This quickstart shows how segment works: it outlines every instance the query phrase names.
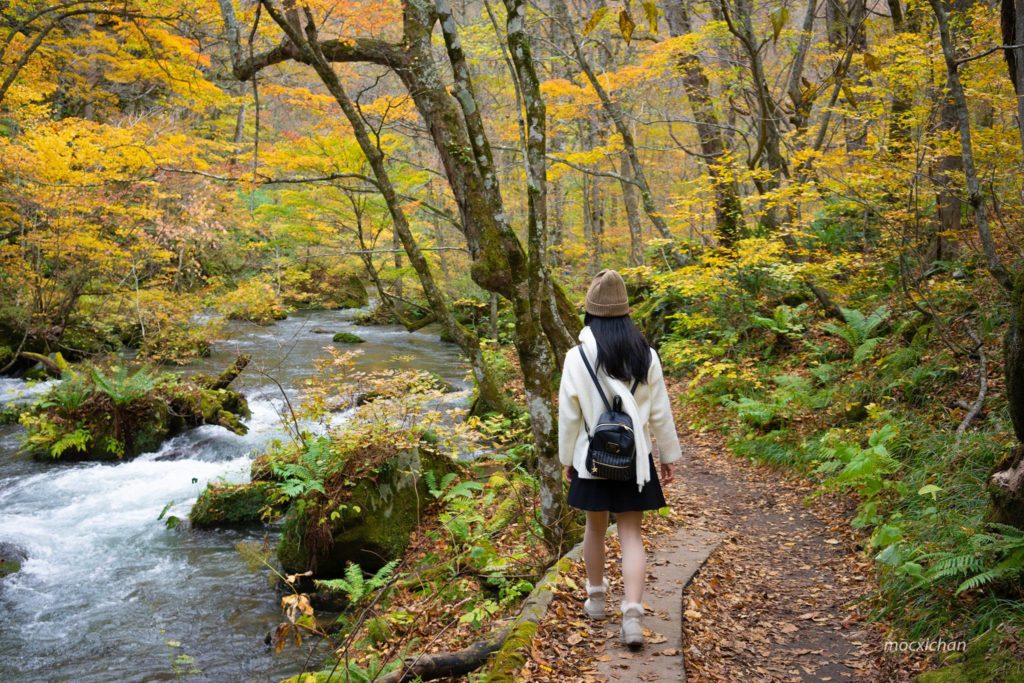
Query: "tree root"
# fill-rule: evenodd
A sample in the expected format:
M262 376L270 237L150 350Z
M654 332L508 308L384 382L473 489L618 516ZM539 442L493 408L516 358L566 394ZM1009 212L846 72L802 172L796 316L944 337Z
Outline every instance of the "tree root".
M969 407L968 411L956 429L954 448L958 449L962 438L972 422L980 413L984 405L988 387L987 376L987 359L982 342L973 330L968 330L967 333L975 344L975 348L979 361L978 379L979 389L975 401Z

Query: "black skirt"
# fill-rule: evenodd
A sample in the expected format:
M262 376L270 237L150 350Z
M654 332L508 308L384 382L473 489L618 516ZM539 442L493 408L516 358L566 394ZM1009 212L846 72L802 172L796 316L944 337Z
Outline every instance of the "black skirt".
M653 459L653 455L649 455L651 479L645 484L642 490L638 490L636 481L616 481L604 479L586 479L576 476L571 480L568 496L568 504L574 508L589 511L629 512L638 511L655 510L665 507L666 503L658 476L658 471Z

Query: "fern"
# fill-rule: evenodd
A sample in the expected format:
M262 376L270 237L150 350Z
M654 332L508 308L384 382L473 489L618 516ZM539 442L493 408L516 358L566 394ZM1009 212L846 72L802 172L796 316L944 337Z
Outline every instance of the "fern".
M799 320L799 316L806 308L806 303L793 308L783 304L778 306L774 310L771 318L757 315L751 315L752 321L757 325L772 332L779 337L792 340L799 338L804 332L804 326Z
M1006 583L1020 579L1024 574L1024 530L1007 525L994 523L989 525L989 530L976 533L970 537L964 548L953 551L928 554L921 559L932 561L926 577L931 585L951 579L962 579L956 589L957 594L995 584Z
M353 563L348 564L343 578L315 581L318 586L331 590L341 592L351 604L359 603L390 583L400 560L392 560L379 569L373 576L367 578L360 565Z
M85 452L92 440L92 434L86 429L79 427L73 431L62 436L50 446L50 455L55 459L60 458L68 449L80 452Z
M840 308L845 324L828 323L823 327L825 331L844 340L853 352L853 363L858 365L871 357L882 338L874 335L885 321L888 316L888 308L882 304L867 316L857 309Z
M125 365L120 365L112 376L107 375L97 368L92 368L92 379L97 389L102 393L108 396L115 406L126 407L145 397L161 384L162 379L143 368L130 375Z

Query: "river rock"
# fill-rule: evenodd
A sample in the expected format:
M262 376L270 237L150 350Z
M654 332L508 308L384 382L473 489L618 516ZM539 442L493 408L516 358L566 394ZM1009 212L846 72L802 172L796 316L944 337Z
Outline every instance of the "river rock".
M357 563L366 571L375 571L391 560L400 557L408 546L411 534L418 524L421 514L431 499L422 475L423 471L433 471L438 479L459 467L452 459L425 446L398 452L378 468L375 478L365 477L356 482L347 495L343 512L325 520L326 526L311 530L310 519L320 513L319 508L300 499L292 504L285 518L277 555L284 570L290 573L301 573L311 569L318 578L341 577L348 563Z
M365 340L357 335L349 332L342 331L337 333L333 336L332 340L337 343L356 344L365 342Z
M27 554L23 549L11 543L0 542L0 580L11 574L20 571L22 565L27 559Z
M163 442L191 428L203 425L218 425L238 434L245 434L247 429L242 420L251 416L246 398L240 393L222 387L222 378L186 381L176 377L159 376L152 370L138 370L133 376L122 376L113 371L105 374L94 368L90 374L80 368L73 377L57 384L37 402L24 411L20 419L27 432L25 447L35 458L42 460L111 460L134 457L142 453L156 451ZM140 379L138 374L144 372L150 377Z
M193 527L203 529L239 526L260 523L263 519L263 513L267 511L274 516L274 495L276 488L274 484L269 482L254 482L242 484L228 484L211 482L201 494L190 512L190 520Z

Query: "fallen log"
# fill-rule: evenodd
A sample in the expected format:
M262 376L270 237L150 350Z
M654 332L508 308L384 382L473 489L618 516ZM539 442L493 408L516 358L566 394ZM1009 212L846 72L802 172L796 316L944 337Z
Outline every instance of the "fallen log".
M215 378L208 378L201 382L201 386L207 389L216 390L226 389L241 373L247 366L251 360L251 356L247 354L241 354L236 359L232 365L227 368L219 375Z
M405 683L416 680L425 681L465 675L492 661L492 680L511 680L513 672L522 666L522 651L529 643L546 613L554 596L554 585L563 572L567 571L582 554L581 542L550 567L525 601L519 614L488 637L458 651L423 654L406 659L402 667L378 679L382 683Z
M52 359L45 355L33 352L21 351L18 356L24 359L38 363L42 366L47 375L58 379L62 377L62 370L58 364Z
M431 313L422 318L421 319L405 323L405 326L408 332L415 332L436 321L437 319L435 315Z

